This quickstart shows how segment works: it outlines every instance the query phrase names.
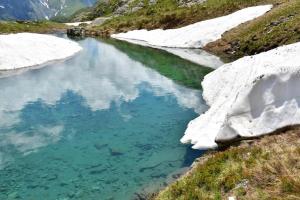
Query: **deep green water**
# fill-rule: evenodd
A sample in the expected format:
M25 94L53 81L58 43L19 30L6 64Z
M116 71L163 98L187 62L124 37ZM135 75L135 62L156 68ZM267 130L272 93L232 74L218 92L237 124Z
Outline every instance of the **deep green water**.
M178 80L172 75L173 65L177 68L184 65L184 73L188 73L188 67L189 63L172 55L146 49L137 51L120 44L122 48L114 42L115 46L92 39L86 39L79 42L84 50L73 58L67 61L49 65L41 69L31 70L21 74L0 79L0 199L53 200L81 199L86 200L119 200L134 199L137 193L154 191L174 180L176 176L188 167L196 157L200 156L202 152L193 150L188 146L180 144L179 140L182 136L188 122L207 109L201 98L201 91L193 89L177 84ZM170 69L169 78L160 74L157 68L163 61L165 69ZM197 66L197 77L201 74L205 74L207 69ZM180 70L176 70L176 77L186 77L180 74ZM194 64L190 70L196 70Z

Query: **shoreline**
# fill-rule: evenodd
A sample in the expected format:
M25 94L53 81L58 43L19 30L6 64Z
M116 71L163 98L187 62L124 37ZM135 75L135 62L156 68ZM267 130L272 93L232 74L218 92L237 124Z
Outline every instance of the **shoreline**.
M51 35L44 34L28 33L19 33L15 34L0 35L0 42L3 49L0 49L0 60L2 61L0 65L0 71L5 72L12 70L18 70L20 69L41 67L53 62L67 59L73 56L77 53L82 50L82 49L78 43ZM33 58L32 55L36 55Z
M201 170L210 170L211 167L215 167L213 164L214 160L225 157L225 162L228 159L236 159L229 154L233 153L236 154L236 152L239 157L243 157L243 153L249 155L251 151L256 152L258 147L258 149L263 148L263 149L283 147L283 145L287 145L283 149L287 151L280 152L284 155L288 154L288 148L296 149L300 141L300 125L296 125L294 126L289 126L276 131L270 135L266 135L256 138L245 140L240 140L236 141L230 145L228 145L216 150L210 150L206 152L198 159L194 162L189 170L181 176L173 183L167 186L163 189L148 198L150 200L158 200L175 199L174 196L170 198L173 194L173 190L179 185L177 184L183 184L183 187L188 187L187 182L191 177L195 178L195 174L202 173ZM230 191L222 191L222 198L219 199L226 199L230 197L237 198L241 198L252 194L247 192L247 188L252 187L253 183L249 180L253 177L250 176L246 179L242 178L236 179L234 184L230 186ZM264 154L268 154L269 151L261 151L260 153ZM247 183L243 185L239 185L244 181L247 180ZM212 196L206 196L206 199L213 199ZM243 193L238 193L241 188L243 189ZM285 141L282 145L281 141ZM217 190L222 188L216 188ZM247 168L243 170L247 170Z

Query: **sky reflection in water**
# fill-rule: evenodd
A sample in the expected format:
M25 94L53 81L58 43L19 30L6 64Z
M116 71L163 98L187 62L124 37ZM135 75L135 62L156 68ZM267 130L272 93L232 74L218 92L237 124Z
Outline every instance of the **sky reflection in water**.
M199 152L190 150L187 146L181 145L179 141L188 122L206 109L199 90L193 90L177 84L150 68L130 58L124 53L112 46L93 39L87 39L80 42L84 49L80 54L68 61L54 64L37 70L32 70L19 75L0 79L0 199L12 198L27 199L39 198L50 199L130 199L134 197L134 193L143 190L154 190L171 180L173 175L189 164Z

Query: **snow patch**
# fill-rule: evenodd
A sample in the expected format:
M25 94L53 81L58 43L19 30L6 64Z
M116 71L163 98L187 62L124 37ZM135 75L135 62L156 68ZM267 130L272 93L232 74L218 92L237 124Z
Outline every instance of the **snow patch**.
M1 5L0 4L0 8L4 9L5 7Z
M136 30L125 33L113 34L111 37L122 40L134 40L138 43L140 42L148 44L154 46L173 47L182 48L200 48L211 42L215 41L221 38L222 34L227 31L243 23L254 19L264 14L269 11L272 7L272 5L264 5L262 6L258 6L246 8L233 13L229 15L192 24L181 28L175 29L170 29L166 30L158 29L149 31L145 30Z
M81 24L90 24L93 22L91 21L85 21L83 22L77 22L69 23L65 23L66 25L71 26L79 26Z
M218 142L223 142L230 141L239 137L246 138L255 137L270 133L278 129L291 125L300 124L300 91L299 87L300 83L300 43L284 46L273 50L256 55L242 58L232 63L226 64L206 76L202 82L203 90L203 96L210 108L207 112L190 122L184 136L180 142L194 144L193 148L197 149L216 148Z
M68 40L49 35L38 34L30 33L17 33L19 34L0 35L0 70L11 70L21 68L36 66L45 64L52 61L64 59L72 56L81 50L81 47L75 42Z

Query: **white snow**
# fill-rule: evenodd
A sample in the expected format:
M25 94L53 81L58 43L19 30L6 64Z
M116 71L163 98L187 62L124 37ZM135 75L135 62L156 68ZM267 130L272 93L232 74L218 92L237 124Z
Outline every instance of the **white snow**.
M19 34L0 35L0 70L11 70L21 68L36 66L45 64L49 62L64 59L70 57L81 50L81 47L75 42L68 40L49 35L38 34L30 33L17 33Z
M1 5L0 4L0 8L4 9L5 7Z
M226 64L206 76L202 82L203 90L203 96L210 108L207 112L190 122L184 136L180 141L186 143L190 142L194 144L193 148L198 149L213 148L217 146L217 142L226 142L240 137L245 138L249 138L268 134L280 128L292 125L300 124L300 91L299 87L300 83L300 43L280 47L276 49L253 56L242 58L232 63Z
M215 41L221 38L222 34L227 31L243 23L256 18L264 14L269 11L272 7L272 5L265 5L261 6L258 6L246 8L233 13L229 15L192 24L181 28L175 29L170 29L166 30L158 29L149 31L145 30L136 30L125 33L113 34L111 37L121 40L131 41L135 41L135 43L145 43L149 45L156 46L170 47L185 48L200 48L211 42Z
M65 23L66 25L71 26L79 26L81 24L90 24L93 22L91 21L85 21L83 22L77 22L69 23Z

